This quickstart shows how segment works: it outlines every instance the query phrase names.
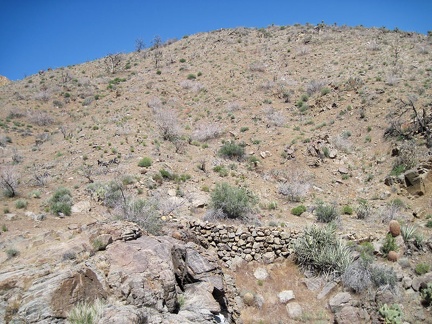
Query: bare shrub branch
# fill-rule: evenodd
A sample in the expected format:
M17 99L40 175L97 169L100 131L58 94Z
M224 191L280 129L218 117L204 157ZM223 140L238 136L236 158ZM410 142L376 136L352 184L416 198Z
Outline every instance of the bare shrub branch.
M121 65L122 58L120 53L116 53L118 54L108 54L104 59L105 69L106 67L107 72L111 74L115 74L119 69Z
M205 123L207 124L202 124L197 128L194 131L192 135L192 139L194 140L201 141L205 141L207 140L216 138L220 136L224 133L224 126L220 124L216 123Z
M3 167L0 173L0 187L3 191L3 194L7 197L12 197L16 196L19 183L19 179L20 177L18 173L14 167L8 166L7 167Z

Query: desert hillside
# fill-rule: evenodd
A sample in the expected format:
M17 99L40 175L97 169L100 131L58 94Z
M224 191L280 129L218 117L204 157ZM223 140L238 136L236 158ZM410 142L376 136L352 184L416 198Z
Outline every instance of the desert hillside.
M52 246L78 236L93 240L92 228L120 220L136 222L146 235L171 235L195 221L242 228L247 226L303 232L307 226L325 227L331 222L356 259L363 253L364 242L375 248L372 261L397 273L397 287L391 290L359 291L338 279L325 298L317 299L312 289L299 281L305 274L293 265L297 259L289 246L289 259L279 258L266 264L244 251L237 259L221 252L219 240L212 245L220 259L220 268L236 287L229 292L240 297L232 321L248 323L274 323L274 313L281 317L281 323L314 321L346 323L340 307L328 307L330 299L338 293L352 294L346 304L353 308L359 322L377 322L387 317L380 312L384 304L401 306L407 323L430 322L430 309L424 305L422 290L407 283L419 277L418 264L428 268L422 275L430 275L431 258L432 196L432 73L431 38L421 34L362 27L295 25L263 28L223 29L164 42L155 37L152 47L131 53L110 54L96 61L44 71L15 82L0 78L0 178L3 191L0 244L4 252L0 257L3 267L16 270L21 261L36 255L37 246ZM395 262L388 261L384 250L390 220L402 226L403 238L395 233L398 248ZM293 276L283 287L294 290L303 313L300 317L275 292L287 273ZM237 200L214 204L221 195L229 195L231 189L243 196L245 208L237 210ZM19 304L9 305L4 301L4 318L11 321L16 313L24 316ZM265 267L271 278L258 279L252 275L257 267ZM12 283L3 278L4 289L16 292ZM42 254L36 263L57 262ZM30 278L43 277L41 270ZM255 301L247 300L251 293ZM311 271L310 264L302 264Z

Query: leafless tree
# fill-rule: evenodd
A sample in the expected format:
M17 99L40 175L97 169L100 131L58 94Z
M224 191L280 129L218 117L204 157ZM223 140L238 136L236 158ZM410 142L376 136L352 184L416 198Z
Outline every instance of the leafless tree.
M416 134L420 134L424 136L426 140L426 146L431 149L432 145L432 110L430 106L424 106L421 108L416 107L417 98L410 94L406 100L400 99L399 106L389 114L390 121L390 125L385 132L385 136L400 136L409 138Z
M135 40L135 49L137 53L139 53L145 48L145 44L143 40L140 38Z
M153 40L152 45L153 43L152 48L155 65L155 68L158 68L159 64L162 59L163 55L162 49L163 45L161 37L157 35Z
M157 109L155 113L155 117L156 123L159 129L164 140L168 140L174 142L180 137L180 126L177 115L176 111L172 109L168 108L164 108L162 109Z
M104 59L104 63L106 68L109 73L114 74L119 70L122 59L121 54L119 53L115 54L108 54Z
M8 197L12 197L16 196L19 183L19 175L14 167L8 166L7 167L3 167L0 173L0 186L3 190L3 194Z
M87 179L89 183L94 183L93 176L94 178L95 171L94 167L92 165L84 164L79 168L78 172L79 174Z

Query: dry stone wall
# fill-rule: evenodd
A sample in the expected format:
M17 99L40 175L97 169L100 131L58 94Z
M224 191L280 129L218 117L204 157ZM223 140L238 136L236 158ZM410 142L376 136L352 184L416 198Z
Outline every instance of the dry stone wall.
M195 234L202 245L215 248L220 259L226 262L228 262L237 257L241 258L248 262L253 260L265 263L272 263L278 258L286 258L291 254L290 243L299 236L299 232L283 228L279 228L247 226L243 227L239 226L220 224L216 224L197 221L193 221L188 224L191 231Z

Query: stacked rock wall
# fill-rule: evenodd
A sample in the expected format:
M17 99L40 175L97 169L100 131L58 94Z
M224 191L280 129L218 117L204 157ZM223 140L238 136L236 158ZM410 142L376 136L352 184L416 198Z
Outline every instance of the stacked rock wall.
M253 260L266 263L271 263L278 258L286 258L291 254L290 243L298 237L299 232L289 230L285 228L280 228L245 226L244 227L231 225L209 223L197 221L193 221L188 224L190 229L204 246L214 247L220 259L227 262L236 257L239 257L249 262Z

